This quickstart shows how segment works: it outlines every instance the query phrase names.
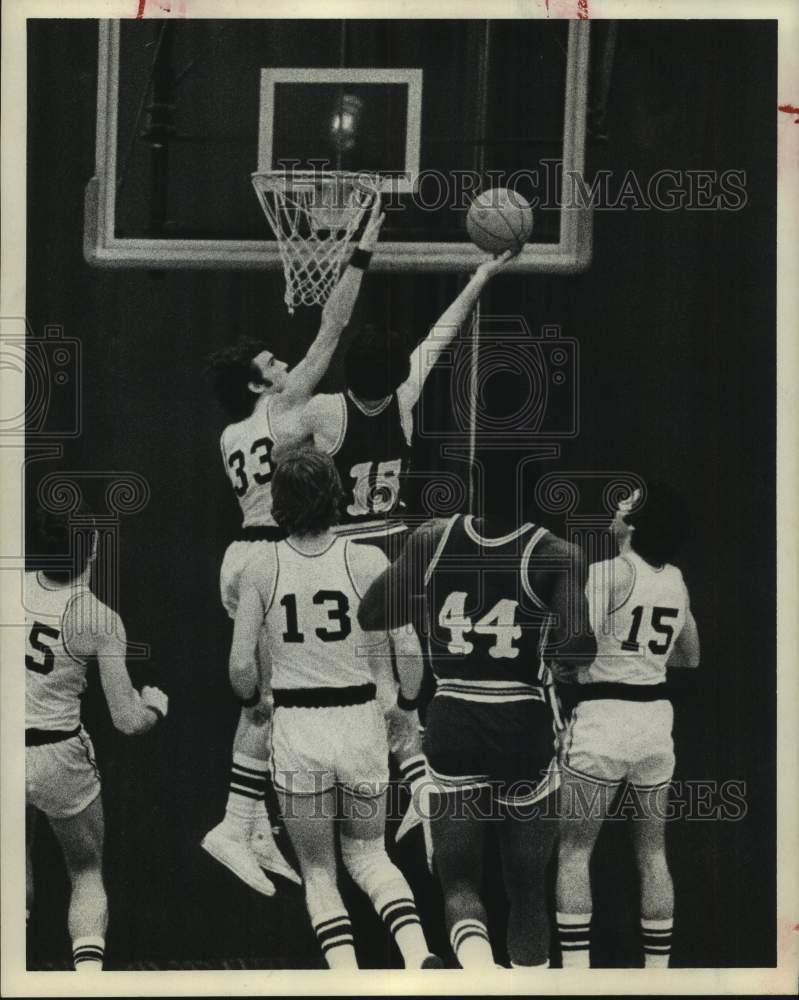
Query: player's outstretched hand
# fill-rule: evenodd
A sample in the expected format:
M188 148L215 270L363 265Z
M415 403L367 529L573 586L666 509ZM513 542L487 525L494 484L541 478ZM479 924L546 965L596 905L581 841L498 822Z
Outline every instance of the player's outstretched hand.
M157 687L149 686L143 686L141 693L141 699L143 704L148 707L156 710L160 715L166 717L168 710L168 696Z
M265 689L261 693L259 702L247 711L247 715L251 722L259 726L267 725L273 715L274 707L273 695L269 689Z
M374 195L368 220L358 245L360 249L369 252L373 252L378 241L381 227L385 219L385 214L381 210L382 202L381 193L377 190Z
M579 673L580 668L576 666L571 666L567 667L562 665L556 660L551 660L547 664L555 680L560 683L565 684L577 684Z
M475 274L487 280L492 277L506 265L509 261L517 256L520 251L507 250L500 255L488 259L484 261L478 267Z

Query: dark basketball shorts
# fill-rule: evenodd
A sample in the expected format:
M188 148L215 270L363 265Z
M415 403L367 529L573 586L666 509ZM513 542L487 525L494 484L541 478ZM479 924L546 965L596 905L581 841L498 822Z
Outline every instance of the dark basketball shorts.
M555 738L552 715L548 705L536 700L484 703L437 695L433 698L427 712L424 746L430 777L442 794L488 787L497 803L511 805L531 805L544 799L559 787L560 779L555 752Z

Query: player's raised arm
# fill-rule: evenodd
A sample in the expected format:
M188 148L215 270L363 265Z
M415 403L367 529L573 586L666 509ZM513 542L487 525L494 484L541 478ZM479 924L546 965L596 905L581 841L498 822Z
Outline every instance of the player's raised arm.
M421 688L424 669L421 646L416 632L408 626L391 630L389 634L395 657L397 672L400 683L400 708L403 701L409 706L417 700Z
M315 394L303 404L297 406L288 412L285 424L280 430L280 440L272 452L273 460L278 462L281 453L292 450L310 439L314 440L324 428L336 427L341 413L341 404L338 396L331 394Z
M370 649L372 670L378 688L378 700L386 718L392 754L410 750L418 741L418 718L416 704L422 684L424 669L421 646L417 634L409 624L386 629L379 622L373 631L377 641ZM366 596L377 582L392 569L385 556L379 549L365 545L350 545L348 551L348 565L359 593L365 595L359 606L359 623L366 628L361 620L360 611ZM398 691L394 679L391 655L392 649L399 683ZM404 617L406 612L400 612L397 617Z
M371 209L370 216L356 250L338 283L323 307L319 332L303 360L288 373L284 390L278 397L279 406L284 409L303 404L310 398L329 365L343 331L349 322L360 290L362 279L378 240L381 227L385 218L381 210L381 196L376 192Z
M415 631L406 623L410 621L409 607L398 612L396 617L406 619L402 623L396 624L389 621L392 616L388 614L386 624L376 621L374 629L383 651L383 659L390 665L389 651L386 647L384 637L388 633L389 642L394 654L401 693L407 702L417 698L422 683L423 669L421 647ZM348 549L348 561L358 592L364 595L359 608L358 621L364 629L369 628L361 618L360 609L374 585L391 571L392 567L383 553L373 546L361 545L350 545ZM403 585L413 587L413 581L406 569ZM417 555L416 564L421 566L421 560Z
M442 352L447 348L469 318L480 295L487 283L516 254L509 250L499 256L486 260L479 266L465 287L434 324L427 336L415 349L410 358L411 373L408 379L396 392L404 408L411 409L419 399L426 379Z
M147 731L167 714L168 698L159 688L145 686L140 694L132 685L126 664L126 632L120 617L105 606L96 604L94 608L86 608L84 598L84 607L76 609L71 622L66 625L69 637L69 647L73 654L83 657L97 657L102 687L114 727L126 735L136 735ZM99 606L100 615L96 616L92 613ZM100 617L103 623L97 627Z
M446 525L446 521L431 520L418 527L410 537L400 558L383 571L370 586L359 606L358 620L362 628L370 630L382 629L391 632L413 621L413 611L415 604L424 599L424 580L425 572Z
M544 659L554 667L556 675L563 679L567 679L564 674L578 667L589 665L596 655L596 642L590 623L588 602L585 593L587 574L585 558L580 548L552 535L547 541L547 548L543 554L562 560L562 566L558 569L549 600L549 607L555 617L548 632L546 646L543 651Z

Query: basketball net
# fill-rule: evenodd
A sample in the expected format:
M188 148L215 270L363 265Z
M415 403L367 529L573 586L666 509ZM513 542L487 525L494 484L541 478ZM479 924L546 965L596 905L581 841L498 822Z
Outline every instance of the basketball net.
M297 305L324 305L339 279L342 263L350 242L381 183L376 175L357 173L278 171L253 173L252 180L259 201L277 241L286 283L284 300L291 315Z

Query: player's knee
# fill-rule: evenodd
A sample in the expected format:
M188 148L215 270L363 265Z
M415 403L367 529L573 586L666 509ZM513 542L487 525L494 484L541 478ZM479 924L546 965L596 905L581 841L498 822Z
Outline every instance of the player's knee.
M102 881L101 861L96 855L82 855L71 857L67 867L72 883L89 880L96 881Z
M571 861L584 861L586 857L590 858L594 841L585 836L578 823L561 822L559 829L558 853L559 863Z
M668 863L663 845L644 845L638 844L636 850L636 859L639 872L642 876L648 876L652 877L668 875Z
M67 869L72 877L78 877L83 875L101 871L102 865L102 844L98 842L92 837L87 837L78 844L73 845L66 854Z
M386 852L383 838L365 839L354 838L344 835L341 839L341 849L343 862L354 882L364 891L369 894L379 890L390 882L405 881L400 871L391 861Z
M530 861L516 866L509 870L505 879L505 888L507 897L510 904L515 907L528 904L537 897L546 895L546 868L542 865Z
M458 877L443 884L446 896L448 910L452 913L470 913L476 905L480 905L480 894L476 879L468 877Z

